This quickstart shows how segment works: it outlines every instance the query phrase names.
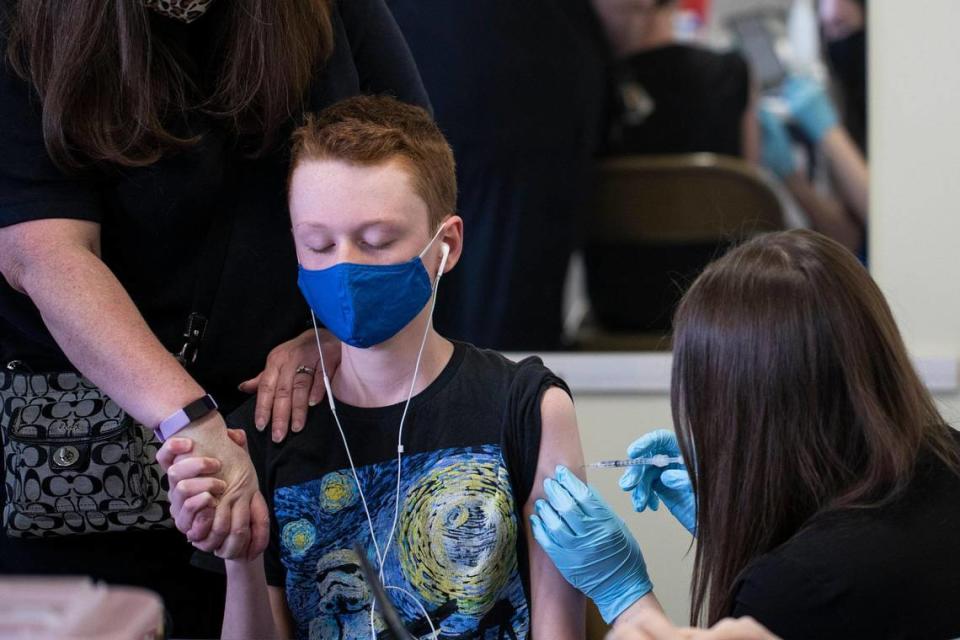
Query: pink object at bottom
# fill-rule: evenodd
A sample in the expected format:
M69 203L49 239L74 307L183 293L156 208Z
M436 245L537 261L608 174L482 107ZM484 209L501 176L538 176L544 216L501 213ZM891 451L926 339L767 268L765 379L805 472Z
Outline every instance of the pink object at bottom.
M142 588L96 584L88 578L48 577L0 577L0 640L29 639L38 640L95 638L99 640L152 640L163 638L163 606L160 597L152 592Z

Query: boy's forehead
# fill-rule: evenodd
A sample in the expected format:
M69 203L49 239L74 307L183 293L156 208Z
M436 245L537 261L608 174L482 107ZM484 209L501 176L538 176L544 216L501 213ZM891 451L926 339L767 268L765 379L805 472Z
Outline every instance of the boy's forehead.
M421 222L425 224L428 216L427 206L414 189L412 174L400 160L390 160L373 165L351 163L333 159L302 160L291 175L289 205L293 226L308 225L312 227L339 226L346 224L366 225L377 222L407 226Z

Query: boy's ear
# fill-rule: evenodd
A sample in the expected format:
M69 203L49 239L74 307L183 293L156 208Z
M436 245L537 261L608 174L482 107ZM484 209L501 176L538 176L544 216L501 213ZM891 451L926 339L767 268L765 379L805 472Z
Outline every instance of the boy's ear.
M463 221L461 217L456 215L452 215L444 221L445 229L439 240L448 247L448 254L443 265L443 273L449 272L458 262L463 250ZM438 271L440 266L438 263Z

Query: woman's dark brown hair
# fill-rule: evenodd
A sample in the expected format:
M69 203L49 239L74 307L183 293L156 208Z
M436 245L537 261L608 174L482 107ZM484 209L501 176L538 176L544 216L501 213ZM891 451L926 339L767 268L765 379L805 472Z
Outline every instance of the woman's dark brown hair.
M834 510L880 506L897 496L910 481L919 455L935 455L956 470L960 464L949 430L911 364L889 308L876 284L852 254L830 239L810 231L798 230L764 235L738 247L708 267L683 297L675 317L672 405L681 449L691 464L691 478L698 505L697 542L692 590L692 622L712 624L732 612L736 580L752 560L785 542L814 517Z
M217 69L207 88L184 69L183 55L151 29L151 13L139 0L18 0L9 21L7 58L13 69L33 86L41 100L44 140L51 158L63 169L77 168L92 161L129 166L151 165L167 151L192 145L199 139L173 126L194 109L222 118L237 136L252 139L252 154L266 152L281 126L299 110L316 66L332 52L333 36L327 0L218 0L210 10L221 23L214 32ZM197 25L178 25L186 31ZM155 15L152 20L169 20Z

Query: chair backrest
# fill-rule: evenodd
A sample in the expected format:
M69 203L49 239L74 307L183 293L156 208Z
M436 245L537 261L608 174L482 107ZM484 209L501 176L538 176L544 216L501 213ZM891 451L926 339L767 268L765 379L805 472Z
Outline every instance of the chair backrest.
M741 159L707 153L677 155L617 157L603 161L600 166L588 224L590 240L604 242L670 245L741 239L755 234L784 228L783 210L777 197L756 168Z

